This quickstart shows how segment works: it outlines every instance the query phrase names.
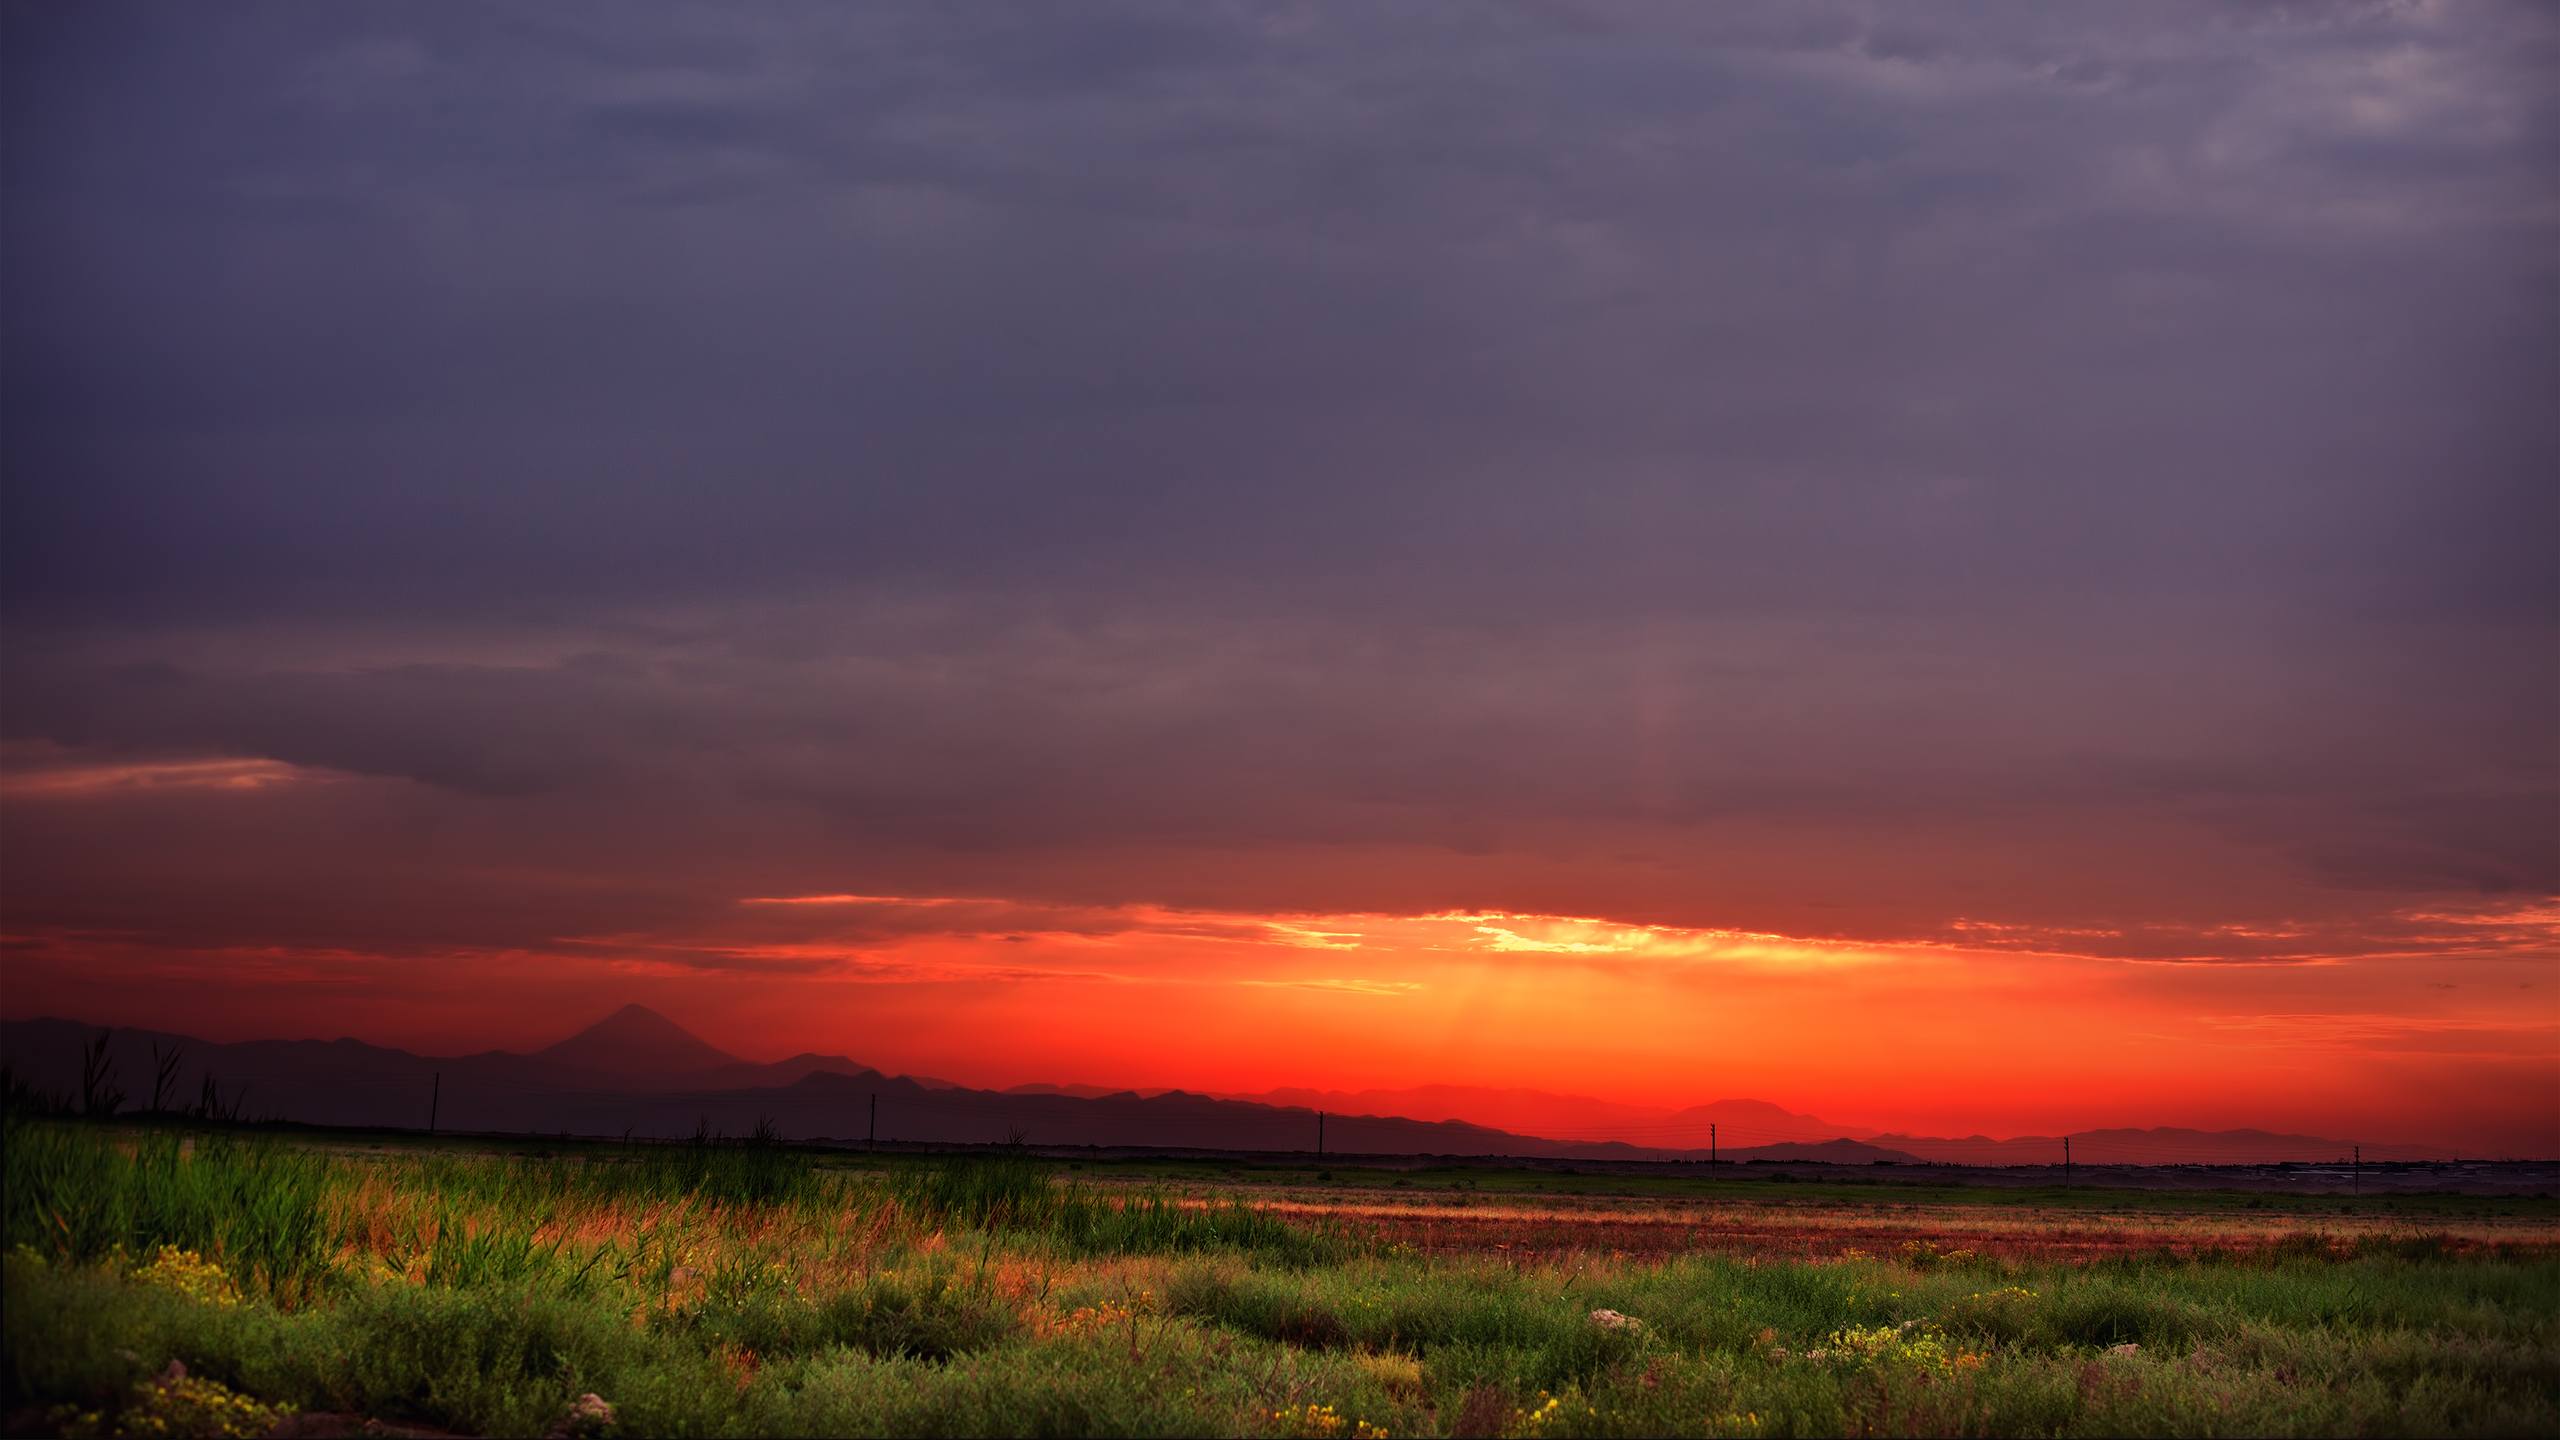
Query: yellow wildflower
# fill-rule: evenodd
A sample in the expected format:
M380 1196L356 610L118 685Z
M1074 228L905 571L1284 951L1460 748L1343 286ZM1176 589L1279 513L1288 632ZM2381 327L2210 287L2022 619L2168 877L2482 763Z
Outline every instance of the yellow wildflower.
M237 1286L220 1265L190 1250L163 1244L150 1261L136 1269L135 1278L146 1284L175 1291L201 1303L221 1308L238 1306L242 1298Z

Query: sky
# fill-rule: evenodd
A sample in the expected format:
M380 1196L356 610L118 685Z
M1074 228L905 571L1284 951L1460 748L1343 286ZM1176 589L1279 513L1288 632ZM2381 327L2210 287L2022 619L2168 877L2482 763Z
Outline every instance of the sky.
M1923 1133L2228 1124L2560 1154L2560 13L2543 4L912 5L18 4L0 8L0 966L0 1009L233 1038L348 1035L435 1052L542 1045L631 1000L758 1059L811 1049L978 1084L1519 1085L1662 1105L1738 1097Z

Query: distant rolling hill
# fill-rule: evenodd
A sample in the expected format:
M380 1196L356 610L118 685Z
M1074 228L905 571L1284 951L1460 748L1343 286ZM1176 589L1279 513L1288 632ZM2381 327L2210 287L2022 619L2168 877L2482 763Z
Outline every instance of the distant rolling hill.
M1529 1089L1427 1084L1411 1088L1346 1091L1288 1088L1225 1096L1233 1099L1350 1114L1391 1115L1430 1120L1457 1120L1517 1132L1563 1139L1608 1140L1666 1148L1707 1148L1713 1135L1727 1150L1782 1143L1810 1143L1857 1137L1861 1131L1752 1099L1724 1100L1683 1108L1634 1105Z
M659 1013L634 1004L543 1050L431 1057L347 1039L218 1043L144 1030L112 1031L108 1050L131 1111L150 1103L155 1049L180 1056L169 1099L178 1107L194 1103L207 1076L242 1116L341 1126L423 1128L432 1116L442 1130L684 1137L703 1127L736 1136L768 1121L789 1139L863 1140L876 1108L879 1140L1313 1152L1322 1110L1323 1148L1331 1152L1677 1162L1707 1158L1707 1125L1718 1126L1716 1154L1727 1160L2051 1165L2060 1159L2060 1139L1861 1137L1765 1102L1740 1099L1667 1112L1533 1092L1431 1086L1409 1091L1275 1091L1244 1097L1071 1085L1022 1085L991 1092L928 1077L887 1075L847 1057L812 1054L759 1063L722 1052ZM2072 1137L2080 1163L2325 1161L2347 1154L2345 1143L2305 1136L2158 1130L2089 1132ZM0 1058L37 1089L72 1097L80 1090L81 1053L100 1028L67 1020L0 1022ZM2366 1146L2367 1159L2439 1158L2404 1147ZM1519 1116L1517 1130L1456 1118L1462 1113Z
M2323 1163L2347 1160L2356 1148L2350 1141L2247 1129L2210 1132L2171 1127L2102 1129L2071 1133L2071 1159L2079 1165L2128 1164L2209 1164ZM1905 1151L1935 1163L1978 1165L2055 1165L2063 1161L2063 1136L2035 1136L1995 1139L1980 1135L1956 1139L1888 1135L1872 1137L1873 1144ZM2404 1144L2364 1144L2362 1150L2365 1161L2432 1161L2454 1159L2453 1152L2439 1147Z
M173 1098L191 1104L206 1074L251 1117L356 1126L424 1127L431 1112L445 1130L681 1137L702 1126L737 1135L767 1120L789 1138L859 1140L868 1134L875 1097L882 1140L1167 1147L1303 1152L1318 1147L1318 1116L1311 1110L1172 1091L1143 1095L1084 1086L984 1091L928 1078L886 1075L843 1056L804 1055L772 1063L749 1062L719 1051L652 1010L630 1005L565 1041L530 1054L497 1051L439 1059L351 1040L214 1043L139 1029L112 1031L109 1052L134 1109L147 1103L154 1045L182 1056ZM1461 1122L1336 1115L1323 1120L1325 1147L1332 1152L1610 1159L1686 1159L1687 1150L1539 1138ZM0 1023L0 1055L37 1087L68 1096L78 1089L81 1050L98 1028L58 1019ZM1852 1159L1893 1158L1887 1152L1859 1146Z
M157 1050L180 1055L174 1098L191 1105L208 1075L244 1116L356 1125L423 1126L432 1103L447 1128L554 1130L553 1112L614 1093L633 1098L755 1089L789 1084L813 1073L870 1074L869 1068L842 1056L801 1055L780 1062L753 1062L722 1052L653 1011L630 1005L558 1044L529 1054L500 1051L434 1058L349 1039L215 1043L163 1032L119 1028L110 1032L109 1054L133 1110L147 1105ZM0 1023L0 1056L37 1087L70 1096L79 1090L80 1053L101 1027L53 1019Z
M1033 1082L1008 1087L1000 1093L1010 1095L1066 1096L1087 1099L1096 1099L1119 1095L1132 1095L1148 1097L1169 1093L1166 1088L1140 1089L1084 1084L1067 1084L1063 1085Z

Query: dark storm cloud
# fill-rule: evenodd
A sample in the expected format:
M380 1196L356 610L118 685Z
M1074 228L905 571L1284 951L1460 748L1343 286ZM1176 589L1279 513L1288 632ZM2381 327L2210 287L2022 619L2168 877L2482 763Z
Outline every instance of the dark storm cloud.
M47 765L210 752L272 757L326 778L244 798L46 796L16 805L21 832L49 836L38 893L83 925L131 920L131 872L145 870L165 904L192 870L207 893L187 933L221 931L246 909L262 931L349 928L394 949L427 935L496 946L672 922L736 934L741 896L808 893L1043 894L1097 904L1146 897L1260 910L1525 905L1514 860L1551 868L1598 860L1621 879L1543 878L1542 903L1561 911L1870 935L1932 934L1960 915L2065 925L2173 923L2146 947L2187 954L2193 927L2232 919L2404 908L2414 893L2536 893L2560 886L2532 817L2542 801L2532 681L2483 669L2490 645L2395 669L2291 655L2297 637L2009 623L1952 638L1918 622L1448 628L1131 621L1109 628L932 617L854 619L842 600L736 612L645 648L511 663L105 666L37 655L13 666L0 718L59 747ZM1432 852L1458 857L1473 876L1377 859ZM191 860L208 825L228 838L222 865ZM392 899L404 885L434 900L431 921ZM2457 758L2433 748L2450 731L2476 747Z
M616 903L690 912L866 866L923 880L1092 847L1148 864L1100 902L1187 886L1231 902L1323 908L1350 878L1269 863L1274 848L1374 847L1484 861L1481 886L1435 877L1416 902L1497 903L1503 857L1621 862L1653 889L1619 903L1709 924L1735 906L1907 933L1967 912L2235 913L2553 888L2559 422L2560 27L2538 6L1411 6L1390 11L1174 5L1093 7L13 6L6 10L5 508L6 732L89 757L243 755L367 778L301 799L263 842L326 865L468 843L422 931L603 932ZM103 845L48 864L59 896L131 890ZM2271 857L2267 874L2216 880L2225 853Z

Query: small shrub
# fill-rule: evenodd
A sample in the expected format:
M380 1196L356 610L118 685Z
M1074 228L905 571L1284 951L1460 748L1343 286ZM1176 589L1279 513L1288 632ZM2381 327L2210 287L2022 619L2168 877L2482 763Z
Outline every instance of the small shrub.
M1270 1338L1304 1349L1329 1349L1341 1347L1349 1342L1350 1332L1340 1317L1327 1307L1309 1299L1285 1306L1277 1313L1266 1332Z
M2110 1284L2103 1287L2069 1287L2054 1294L2046 1309L2046 1326L2054 1337L2066 1343L2104 1348L2129 1341L2159 1347L2191 1340L2199 1327L2192 1309L2162 1295L2139 1292L2122 1285Z
M1849 1326L1833 1331L1820 1346L1806 1353L1806 1360L1844 1370L1897 1371L1940 1377L1978 1370L1984 1365L1985 1355L1949 1344L1944 1333L1924 1322L1904 1322L1899 1325Z
M196 1437L200 1440L240 1440L269 1433L290 1411L290 1407L263 1404L216 1381L187 1375L182 1365L173 1364L168 1373L137 1387L125 1409L111 1415L70 1406L56 1407L49 1416L66 1437Z
M151 1261L135 1270L135 1278L144 1283L172 1290L202 1304L223 1308L240 1305L241 1298L238 1288L221 1266L191 1251L163 1244Z
M991 1348L1014 1335L1021 1325L1013 1311L983 1292L954 1284L947 1273L930 1272L918 1278L882 1277L831 1298L821 1307L816 1330L825 1341L885 1357L910 1357L938 1361Z

